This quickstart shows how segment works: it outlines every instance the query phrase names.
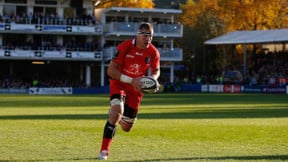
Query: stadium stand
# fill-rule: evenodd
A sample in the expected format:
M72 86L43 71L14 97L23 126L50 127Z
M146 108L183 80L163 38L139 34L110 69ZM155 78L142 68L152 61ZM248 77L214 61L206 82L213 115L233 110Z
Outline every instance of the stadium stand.
M89 0L78 1L70 0L50 0L46 1L32 0L6 0L1 2L0 16L0 88L27 88L32 86L43 87L64 87L88 88L108 85L109 78L106 75L105 70L109 60L114 53L117 43L135 35L137 24L143 21L153 22L155 29L155 43L161 52L161 62L166 65L167 70L173 68L175 62L182 61L182 49L174 47L174 39L183 36L183 29L182 25L174 21L174 16L181 13L181 10L171 9L155 9L123 8L94 9L93 1ZM174 74L170 72L170 82L174 81ZM164 49L163 44L168 44L169 48ZM150 13L144 16L143 13Z
M278 52L280 51L257 54L254 59L256 60L245 69L240 65L232 68L228 66L225 71L219 71L212 74L198 73L194 73L189 74L183 73L184 68L178 65L183 59L183 49L175 46L174 39L183 37L183 28L182 24L174 20L175 15L181 14L183 11L176 9L153 9L125 8L115 7L104 9L94 9L92 1L88 0L81 1L81 7L70 6L72 1L68 0L63 1L57 0L40 1L36 0L6 0L0 2L0 89L9 88L50 87L63 87L84 88L105 87L108 83L109 79L105 72L108 62L114 54L116 46L123 40L134 36L139 22L146 21L153 23L155 32L153 42L157 47L161 54L161 61L162 71L160 79L160 83L164 85L164 91L169 92L177 92L185 90L194 89L201 90L198 85L207 85L211 84L224 85L238 85L268 87L284 87L287 85L288 73L288 52ZM244 71L247 75L244 78Z

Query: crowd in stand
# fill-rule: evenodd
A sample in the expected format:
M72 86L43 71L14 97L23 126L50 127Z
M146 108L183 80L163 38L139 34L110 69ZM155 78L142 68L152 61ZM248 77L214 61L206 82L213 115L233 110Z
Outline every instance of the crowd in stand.
M96 20L95 16L89 15L83 15L75 17L65 17L61 18L54 13L45 14L42 12L32 13L28 14L24 13L11 16L5 15L4 16L0 15L0 23L8 23L31 24L40 24L61 25L91 25L100 24ZM3 45L0 45L0 49L7 49L12 50L16 49L31 50L47 50L51 51L55 50L59 50L84 51L94 51L99 50L99 44L94 41L87 42L83 41L78 41L68 38L70 39L64 40L63 45L57 44L57 40L45 40L40 43L29 40L24 41L22 40L15 43L17 41L3 41Z
M30 84L27 82L26 82L20 78L15 78L11 79L5 78L1 78L0 81L0 88L26 88L30 87Z
M201 74L194 74L194 73L187 77L183 77L181 78L176 76L175 83L168 82L169 78L163 79L161 83L163 83L165 90L171 92L180 90L181 85L190 84L227 84L253 86L283 87L288 85L288 63L287 59L280 59L274 60L268 57L264 57L257 60L258 64L253 65L246 69L246 78L244 73L243 68L235 69L230 69L226 71L215 74L207 74L209 75ZM284 55L288 55L288 53L281 53Z
M11 50L19 49L24 50L36 50L55 51L59 51L63 50L70 51L99 51L100 49L99 45L97 42L93 41L88 42L82 41L77 41L74 39L68 39L63 42L63 45L58 44L56 41L52 40L48 40L40 42L33 42L32 40L24 41L20 41L22 40L11 42L13 41L5 41L2 46L0 44L0 49Z
M0 88L20 88L39 87L66 87L81 88L85 88L87 87L83 81L76 80L72 80L64 79L63 80L59 79L39 80L35 79L31 80L25 80L21 78L6 78L2 77L1 79L0 77ZM91 86L93 86L92 84Z
M278 60L274 62L272 62L268 60L263 60L262 64L257 68L253 69L249 71L247 79L248 79L248 84L252 86L259 85L268 85L274 87L279 86L283 86L287 84L288 76L288 65L287 61L282 60Z
M56 15L58 14L52 13L46 14L42 12L36 12L34 13L30 13L28 14L24 13L10 16L6 15L2 16L1 14L0 17L0 23L10 23L29 24L40 24L59 25L86 25L84 26L90 25L94 25L99 24L99 23L94 15L81 15L74 17L60 17Z
M249 69L247 73L247 78L240 80L236 80L232 78L225 78L225 75L220 74L216 75L210 74L212 75L194 74L189 77L191 78L187 77L181 78L176 76L175 82L173 84L169 82L164 78L160 78L160 83L164 85L168 89L175 91L180 88L181 85L188 84L234 84L254 86L267 86L274 87L283 86L287 85L288 81L288 63L278 60L276 68L274 64L268 63L264 63L257 69ZM83 81L67 79L62 78L62 79L57 78L42 80L37 80L37 84L35 84L35 80L24 80L20 78L4 77L0 77L0 88L26 88L34 86L41 87L87 87ZM98 85L92 85L90 86L100 86Z

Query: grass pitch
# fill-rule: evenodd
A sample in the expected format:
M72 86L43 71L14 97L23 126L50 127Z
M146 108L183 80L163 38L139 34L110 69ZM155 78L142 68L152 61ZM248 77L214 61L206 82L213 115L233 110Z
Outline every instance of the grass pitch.
M187 94L146 94L140 109L137 123L130 133L123 132L119 127L111 147L109 161L212 161L288 161L288 95L270 94ZM95 161L101 145L103 129L107 116L109 101L108 95L55 96L8 95L0 95L0 161Z

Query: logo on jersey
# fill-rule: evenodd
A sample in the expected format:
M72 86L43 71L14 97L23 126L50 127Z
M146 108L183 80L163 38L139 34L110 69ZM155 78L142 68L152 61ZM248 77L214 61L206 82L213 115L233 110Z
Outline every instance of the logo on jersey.
M142 56L143 54L144 53L135 52L135 55Z
M129 66L128 69L124 69L124 71L130 74L135 75L140 75L141 73L140 68L141 70L141 66L138 64L133 64Z
M129 54L128 55L127 53L126 58L134 58L134 56Z
M151 59L150 57L145 57L145 63L148 64L150 63Z

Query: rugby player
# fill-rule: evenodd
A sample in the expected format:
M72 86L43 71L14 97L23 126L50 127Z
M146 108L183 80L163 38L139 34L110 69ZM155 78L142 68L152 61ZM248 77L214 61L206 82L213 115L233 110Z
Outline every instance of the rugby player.
M154 29L150 23L145 22L140 24L135 38L123 41L118 45L117 50L110 62L108 68L107 73L110 78L110 104L109 117L104 127L101 150L97 158L101 160L107 160L114 135L115 135L117 125L119 124L124 131L129 132L137 120L137 114L143 95L140 82L140 78L148 75L157 81L160 75L160 54L156 47L151 43L152 41ZM149 68L151 72L147 72Z

